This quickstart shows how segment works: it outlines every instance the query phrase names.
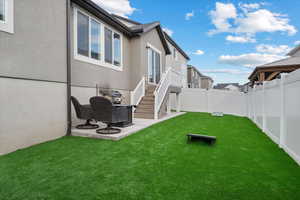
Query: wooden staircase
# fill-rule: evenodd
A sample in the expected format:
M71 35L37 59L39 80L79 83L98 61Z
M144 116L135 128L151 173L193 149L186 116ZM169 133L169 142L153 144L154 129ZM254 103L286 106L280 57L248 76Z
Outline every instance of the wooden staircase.
M135 111L134 116L136 118L150 119L154 119L154 105L155 101L154 92L156 88L156 86L150 85L148 85L146 89L145 95L142 99L137 108Z

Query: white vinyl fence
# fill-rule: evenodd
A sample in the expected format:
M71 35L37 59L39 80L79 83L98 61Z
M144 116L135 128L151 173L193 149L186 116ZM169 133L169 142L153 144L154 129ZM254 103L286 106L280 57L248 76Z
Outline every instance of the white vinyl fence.
M192 88L184 88L180 96L180 102L181 100L180 106L182 111L196 112L206 112L210 113L215 112L222 112L226 114L229 114L241 116L247 116L247 97L244 93L233 91L216 90L214 89L209 90ZM176 109L176 101L175 96L172 96L171 101L172 109Z
M282 148L300 165L300 69L287 75L282 75L282 78L268 82L264 82L264 84L253 89L247 94L248 98L248 116L255 123L276 143Z
M281 79L270 81L263 84L252 89L246 94L240 92L236 92L217 90L209 90L184 88L180 96L181 111L200 112L206 112L210 113L215 112L222 112L226 114L231 114L241 116L246 116L252 120L259 127L277 144L283 149L300 165L300 69L289 74L283 75ZM171 101L172 109L176 109L176 101L175 96L171 96Z

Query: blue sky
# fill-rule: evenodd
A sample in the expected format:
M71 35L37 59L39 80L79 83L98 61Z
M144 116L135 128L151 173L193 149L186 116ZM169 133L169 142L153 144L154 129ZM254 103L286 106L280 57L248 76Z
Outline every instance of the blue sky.
M216 83L225 82L233 82L246 83L249 75L255 66L283 58L288 51L300 42L299 32L300 26L300 1L289 0L247 1L239 1L235 0L229 1L199 0L133 0L93 0L111 12L128 17L131 19L144 23L155 21L160 21L164 28L171 30L172 36L179 45L188 53L191 58L190 64L194 65L202 72L214 78Z

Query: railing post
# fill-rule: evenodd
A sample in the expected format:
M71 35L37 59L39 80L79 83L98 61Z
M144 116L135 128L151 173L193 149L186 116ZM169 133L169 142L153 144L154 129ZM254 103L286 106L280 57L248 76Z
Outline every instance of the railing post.
M280 105L281 103L280 110L281 113L280 118L280 137L279 146L280 148L284 148L285 147L286 131L286 119L285 102L285 84L286 74L281 74L280 87Z
M168 103L167 110L167 114L171 114L171 94L167 94L169 95L168 98Z
M181 110L181 100L180 93L176 93L176 97L177 107L176 112L180 112Z
M155 96L154 110L154 119L157 120L158 120L158 116L157 103L157 97Z
M265 102L266 97L265 90L265 86L266 82L261 83L263 84L262 91L262 103L263 101L262 106L262 112L263 128L263 132L266 132L266 108L265 110L266 104L266 100Z

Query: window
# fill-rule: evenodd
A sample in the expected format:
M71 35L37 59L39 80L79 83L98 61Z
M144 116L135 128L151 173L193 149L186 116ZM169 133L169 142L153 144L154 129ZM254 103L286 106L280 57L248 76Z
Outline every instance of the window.
M116 66L120 66L121 64L121 38L120 34L114 32L108 28L106 26L105 31L105 62L112 64Z
M120 66L121 62L121 42L120 38L121 38L119 34L115 33L114 34L114 65L119 66Z
M110 29L106 28L105 29L105 62L110 63L112 63L112 56L113 58L112 51L112 31Z
M14 0L0 0L0 31L3 31L9 33L14 33L13 19L14 17Z
M77 22L78 23L77 30L77 44L78 44L77 48L78 54L85 56L89 56L89 17L79 12L78 13L77 17L78 15Z
M76 31L75 36L75 58L82 61L87 62L98 65L111 68L117 70L122 70L122 36L108 27L104 25L92 17L76 8L75 7L74 22L74 27Z
M91 58L98 60L100 60L100 39L101 41L100 36L101 30L100 32L101 27L99 23L94 20L91 20Z
M4 23L5 19L5 0L0 0L0 21L3 21Z

